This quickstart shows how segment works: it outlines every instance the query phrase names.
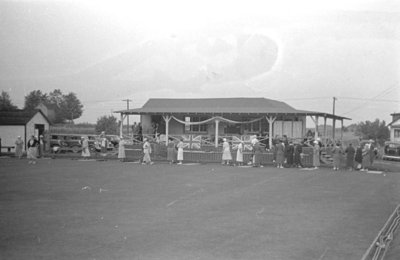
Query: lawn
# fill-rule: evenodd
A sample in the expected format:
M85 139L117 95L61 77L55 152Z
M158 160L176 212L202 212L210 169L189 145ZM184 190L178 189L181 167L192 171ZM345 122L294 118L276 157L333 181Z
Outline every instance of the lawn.
M242 168L223 166L217 164L180 166L161 163L149 166L115 161L82 161L66 159L42 159L35 165L28 165L27 160L0 159L0 257L4 259L195 259L360 259L400 200L400 173L377 174L340 171L335 173L329 169L310 170L265 168Z

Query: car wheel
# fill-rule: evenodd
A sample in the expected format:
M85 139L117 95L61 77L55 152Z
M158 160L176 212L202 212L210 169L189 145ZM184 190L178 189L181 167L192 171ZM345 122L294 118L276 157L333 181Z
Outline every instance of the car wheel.
M78 146L73 146L72 149L73 154L74 153L78 153L80 151L80 147Z

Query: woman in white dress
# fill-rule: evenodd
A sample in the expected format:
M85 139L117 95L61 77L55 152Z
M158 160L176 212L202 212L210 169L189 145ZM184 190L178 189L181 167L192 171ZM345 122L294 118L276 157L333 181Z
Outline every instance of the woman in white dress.
M126 142L125 141L121 135L118 147L118 159L122 162L124 162L126 160L125 147Z
M177 157L178 165L181 165L183 160L183 150L184 144L182 140L181 139L177 145L178 150L177 153Z
M147 138L144 138L143 151L144 155L142 164L153 164L153 162L151 160L150 155L152 151L151 146L152 145L148 142Z
M222 162L223 166L224 164L229 165L229 164L232 159L231 150L230 152L230 147L229 143L228 143L226 138L224 138L223 141L223 147Z
M245 142L241 141L238 146L237 149L236 161L239 166L242 166L243 164L243 151L244 147L243 143Z
M85 160L86 159L90 157L90 153L89 146L88 138L87 136L83 136L82 139L82 156Z

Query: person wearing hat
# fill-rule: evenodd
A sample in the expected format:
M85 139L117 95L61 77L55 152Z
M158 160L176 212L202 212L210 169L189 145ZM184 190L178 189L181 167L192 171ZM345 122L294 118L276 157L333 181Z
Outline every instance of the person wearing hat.
M230 147L229 143L228 143L226 138L223 138L223 146L222 163L224 165L229 165L231 160L232 160L232 156L231 154Z
M39 144L38 148L39 148L38 152L38 156L39 158L44 157L44 139L43 135L40 135L39 138Z
M345 151L346 155L346 166L351 172L354 168L354 163L356 151L352 144L353 143L349 143L349 144Z
M168 142L167 149L167 160L168 160L170 164L172 164L176 161L177 157L177 149L178 149L176 145L177 145L174 140L172 140Z
M254 141L253 150L253 167L263 167L261 163L262 157L263 148L257 138L255 143Z
M374 144L375 142L375 141L371 139L369 140L370 146L369 154L370 158L370 166L372 166L375 158L377 154L378 151Z
M153 164L153 161L152 163L150 155L152 151L151 146L151 144L149 143L147 138L144 138L143 140L144 142L143 147L143 151L144 155L142 164Z
M90 152L88 138L87 136L82 136L81 138L82 154L81 154L84 159L88 159L90 156Z
M30 164L36 164L37 154L37 148L39 144L35 137L35 136L32 135L30 139L27 144L28 149L27 153L27 157L29 161L27 162Z
M283 165L285 157L285 146L283 140L280 139L276 145L276 160L277 168L283 168Z
M105 131L102 131L100 135L100 139L101 153L102 153L104 157L105 156L107 152L108 142L107 138L106 137Z
M244 144L243 140L241 140L237 147L236 162L238 166L242 166L243 164L243 158Z
M362 167L361 171L368 171L371 165L371 143L366 143L363 148L362 151Z
M313 151L313 165L315 169L318 169L320 165L320 147L318 141L315 140L314 142Z
M23 154L23 146L24 142L21 138L21 136L18 136L16 141L15 142L15 156L19 159L21 159Z
M294 165L295 167L302 168L301 159L302 150L302 146L300 142L296 142L294 148Z
M341 148L339 144L340 143L336 143L332 150L333 160L333 169L334 171L338 171L340 166L341 160L342 149Z
M176 164L181 165L182 165L184 154L183 150L184 146L184 144L182 138L179 141L179 142L176 147L177 147L177 159L178 163Z
M123 137L124 136L120 136L118 147L118 158L121 162L125 162L126 158L125 147L126 142Z

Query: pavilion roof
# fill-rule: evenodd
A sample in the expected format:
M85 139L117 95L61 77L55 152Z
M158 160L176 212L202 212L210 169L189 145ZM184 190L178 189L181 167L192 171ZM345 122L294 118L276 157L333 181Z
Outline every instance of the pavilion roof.
M149 100L140 108L117 111L114 113L131 114L202 114L210 114L214 115L229 114L259 114L278 115L282 114L319 116L325 116L329 118L344 119L350 119L325 113L301 110L297 110L284 102L265 98L229 98L179 99L170 99L154 98Z

